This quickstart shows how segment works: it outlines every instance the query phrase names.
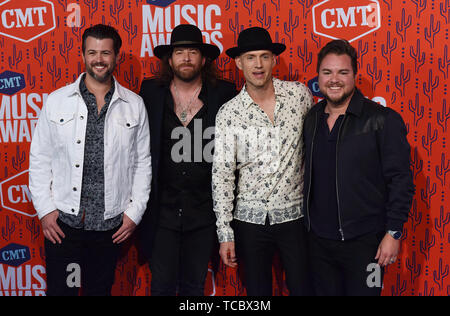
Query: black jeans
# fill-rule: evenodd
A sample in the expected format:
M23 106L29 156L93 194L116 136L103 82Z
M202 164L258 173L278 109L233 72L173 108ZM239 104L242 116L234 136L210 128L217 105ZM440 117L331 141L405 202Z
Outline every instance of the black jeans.
M276 250L278 250L286 276L286 281L287 287L291 296L311 295L312 291L308 273L307 246L307 237L304 225L302 224L303 219L293 221L281 224L271 225L268 224L262 225L251 224L236 220L234 223L236 248L239 265L243 265L244 271L244 285L246 288L248 296L272 296L273 292L272 279L272 264L274 256Z
M151 296L174 296L178 294L181 296L204 296L204 287L212 252L217 239L215 224L210 226L193 231L183 232L167 229L160 226L157 230L150 265L152 275L151 288Z
M112 239L112 235L119 229L117 228L111 231L102 232L74 229L58 220L58 224L64 233L65 237L60 244L54 244L46 239L45 245L47 283L47 296L76 296L80 294L80 288L74 285L78 276L81 281L81 294L87 296L110 296L112 287L114 282L115 270L120 250L119 245L113 244ZM81 275L77 275L78 270Z
M373 234L366 235L350 240L344 241L330 240L319 237L312 232L309 232L309 242L310 256L313 278L313 284L316 295L321 296L378 296L381 294L384 268L376 266L377 261L375 257L377 253L378 247L385 233Z

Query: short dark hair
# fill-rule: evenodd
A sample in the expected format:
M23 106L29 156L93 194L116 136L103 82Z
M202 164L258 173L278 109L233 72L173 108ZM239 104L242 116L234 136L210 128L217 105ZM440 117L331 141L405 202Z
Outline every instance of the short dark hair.
M113 27L106 25L100 24L91 27L85 30L82 37L82 46L83 56L86 48L86 41L88 37L92 37L98 39L113 39L113 45L115 54L118 55L120 51L122 45L122 41L120 36L117 30Z
M358 70L357 61L357 53L354 47L350 45L348 41L341 39L331 41L324 46L320 51L318 55L317 69L317 73L319 73L321 63L326 56L330 54L343 55L348 55L351 59L352 66L354 74L356 75Z

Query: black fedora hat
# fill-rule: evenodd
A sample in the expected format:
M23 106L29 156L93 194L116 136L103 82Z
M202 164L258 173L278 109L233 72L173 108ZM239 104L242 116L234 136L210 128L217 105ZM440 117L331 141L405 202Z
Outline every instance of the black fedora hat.
M244 53L249 51L262 50L267 50L271 51L276 55L278 55L285 51L286 47L284 44L277 43L273 43L268 31L262 28L258 27L253 27L244 30L239 34L238 41L238 46L229 49L225 52L229 57L234 58Z
M154 52L155 56L161 59L166 55L172 51L176 47L193 47L198 48L202 51L203 55L212 59L213 60L217 58L220 54L220 49L216 46L209 44L203 42L203 38L202 33L200 29L194 25L186 24L181 24L173 29L171 36L171 41L170 45L159 45L154 48Z

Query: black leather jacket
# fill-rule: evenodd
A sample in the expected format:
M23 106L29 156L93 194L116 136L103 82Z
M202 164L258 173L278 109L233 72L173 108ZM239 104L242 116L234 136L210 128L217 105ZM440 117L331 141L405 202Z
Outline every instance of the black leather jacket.
M358 89L352 98L339 131L337 143L336 164L336 183L338 202L339 223L342 240L351 239L369 233L391 230L402 231L403 225L407 220L415 190L410 165L410 146L406 138L407 132L404 122L400 115L392 109L384 107L364 97ZM326 104L325 99L312 108L306 116L304 126L305 166L304 205L305 223L309 231L311 227L309 212L312 168L321 168L312 161L312 156L319 114Z

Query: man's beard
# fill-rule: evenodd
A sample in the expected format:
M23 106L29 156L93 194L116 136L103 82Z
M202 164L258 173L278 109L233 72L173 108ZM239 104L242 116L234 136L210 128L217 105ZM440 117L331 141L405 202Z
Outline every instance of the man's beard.
M102 76L99 76L99 75L95 73L93 68L97 66L103 66L107 67L109 66L106 64L100 63L96 63L91 66L87 66L86 69L87 73L97 81L100 83L104 83L110 80L111 77L115 70L116 64L114 63L109 69L108 67L106 73Z
M178 68L180 68L184 66L186 66L186 64L185 64L172 69L175 77L185 82L191 82L197 79L201 76L201 68L196 68L193 65L189 64L189 66L192 66L192 70L188 72L183 72L178 70Z
M353 88L352 90L347 93L344 93L340 98L336 99L334 99L330 98L328 94L323 94L326 100L330 103L336 106L342 105L355 91L357 89Z

